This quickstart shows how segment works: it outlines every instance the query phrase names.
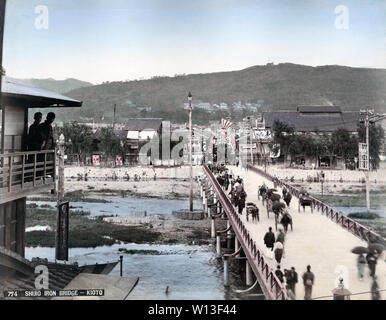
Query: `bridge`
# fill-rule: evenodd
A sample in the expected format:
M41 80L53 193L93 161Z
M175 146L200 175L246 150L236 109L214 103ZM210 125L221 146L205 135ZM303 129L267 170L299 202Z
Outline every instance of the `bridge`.
M258 206L260 214L260 222L246 221L245 209L241 216L229 199L228 193L223 189L207 166L203 167L204 177L201 181L201 190L204 206L212 220L211 227L211 236L216 239L216 246L217 254L222 256L224 263L224 284L229 286L229 279L228 270L231 259L240 258L240 252L246 263L246 285L252 285L254 279L258 282L266 299L273 300L288 300L289 296L285 287L276 276L275 272L277 264L270 250L266 248L263 239L270 226L275 231L275 215L271 212L268 218L266 208L257 196L258 187L264 183L270 188L276 188L280 194L284 185L293 196L290 206L288 210L293 220L293 232L289 227L284 244L284 254L280 265L282 271L295 267L298 274L299 281L296 286L296 299L304 299L304 289L302 277L307 265L311 265L311 270L315 275L315 281L312 294L312 299L326 299L330 301L333 297L332 290L338 286L339 279L343 279L344 287L351 292L350 299L371 299L371 289L372 281L367 267L363 281L359 280L356 261L357 255L350 252L352 248L358 246L366 246L370 237L378 239L384 245L386 240L365 226L351 219L331 206L311 196L314 211L307 207L305 211L298 209L298 197L300 192L297 188L274 178L263 170L249 165L246 169L234 167L228 167L234 175L240 176L243 180L248 202L253 202ZM379 290L386 288L386 266L383 258L379 258L376 271ZM224 216L227 220L227 230L216 230L216 219ZM221 237L227 237L227 254L221 244Z

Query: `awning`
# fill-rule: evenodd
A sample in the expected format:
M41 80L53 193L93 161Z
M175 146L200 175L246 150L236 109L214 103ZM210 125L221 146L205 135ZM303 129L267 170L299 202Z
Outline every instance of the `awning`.
M61 94L47 90L26 85L18 82L7 77L3 77L2 82L2 92L3 104L13 106L23 106L27 108L37 108L60 107L82 107L82 102L65 96Z

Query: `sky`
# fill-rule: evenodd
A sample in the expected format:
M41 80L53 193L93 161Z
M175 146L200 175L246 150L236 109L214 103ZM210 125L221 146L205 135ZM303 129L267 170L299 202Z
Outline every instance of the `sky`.
M7 0L3 64L8 76L20 78L52 78L56 79L75 78L96 84L106 81L121 81L179 74L203 73L238 70L256 65L287 62L313 66L326 65L341 65L371 68L386 68L386 0L176 0Z

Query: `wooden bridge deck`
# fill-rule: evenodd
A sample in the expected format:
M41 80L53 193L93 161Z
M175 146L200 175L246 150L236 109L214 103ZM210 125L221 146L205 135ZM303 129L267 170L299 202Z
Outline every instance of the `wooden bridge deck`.
M284 254L281 264L281 270L290 269L293 265L298 273L299 281L296 287L296 296L298 300L304 298L304 289L302 277L307 265L311 265L311 270L315 275L315 283L312 294L312 298L330 296L324 299L332 300L332 291L337 285L339 276L343 278L345 287L350 290L353 295L350 299L371 299L371 293L357 294L364 292L370 292L372 282L367 266L363 280L359 281L356 263L357 255L350 253L351 249L356 246L366 246L366 243L337 224L315 210L312 214L309 207L303 212L298 213L298 199L293 197L290 205L289 212L293 219L293 233L290 228L286 236ZM241 218L245 225L251 233L253 238L266 255L272 259L272 265L276 267L276 262L271 251L266 248L262 239L270 226L275 232L275 224L274 215L271 211L268 219L266 208L257 197L258 187L264 182L268 187L273 188L273 183L257 173L234 167L228 167L232 172L244 179L244 185L247 196L247 202L253 202L259 207L260 215L260 223L246 222L245 209ZM386 289L386 266L383 256L378 259L376 272L378 279L379 290ZM385 298L386 292L381 292L381 298ZM282 189L278 187L278 192L282 195ZM278 228L283 226L278 224Z

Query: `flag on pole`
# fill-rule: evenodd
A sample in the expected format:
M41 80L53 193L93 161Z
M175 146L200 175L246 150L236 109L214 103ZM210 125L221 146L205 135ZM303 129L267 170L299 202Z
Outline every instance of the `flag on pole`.
M225 119L221 119L221 127L223 130L227 130L231 127L233 123L230 121Z

